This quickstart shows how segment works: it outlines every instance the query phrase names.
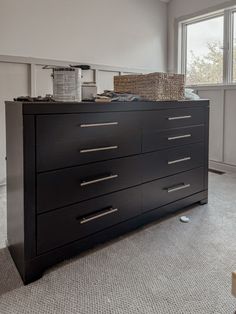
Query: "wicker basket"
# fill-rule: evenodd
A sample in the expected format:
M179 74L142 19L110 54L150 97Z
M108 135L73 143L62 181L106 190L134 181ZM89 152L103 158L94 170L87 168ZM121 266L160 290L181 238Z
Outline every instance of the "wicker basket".
M180 74L154 73L143 75L134 75L114 76L114 88L115 92L120 93L130 93L138 95L147 100L153 101L164 100L180 100L184 98L184 84L185 82L184 75Z

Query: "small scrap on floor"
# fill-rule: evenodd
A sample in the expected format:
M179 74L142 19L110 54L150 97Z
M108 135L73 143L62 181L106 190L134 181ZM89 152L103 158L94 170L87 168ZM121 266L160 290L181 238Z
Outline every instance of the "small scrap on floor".
M190 222L190 219L186 216L181 216L180 219L181 222L186 223Z

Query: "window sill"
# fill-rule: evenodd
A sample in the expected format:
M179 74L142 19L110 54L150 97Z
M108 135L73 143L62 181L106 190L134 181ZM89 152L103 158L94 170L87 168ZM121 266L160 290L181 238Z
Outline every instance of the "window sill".
M207 84L191 85L187 85L184 87L189 88L196 90L223 90L232 89L236 89L236 83L233 83L229 84Z

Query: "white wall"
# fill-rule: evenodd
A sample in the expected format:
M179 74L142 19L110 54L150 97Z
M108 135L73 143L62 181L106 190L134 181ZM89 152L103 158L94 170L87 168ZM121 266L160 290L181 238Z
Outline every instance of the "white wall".
M227 171L236 171L236 148L235 144L236 130L236 126L235 122L236 116L236 108L235 104L236 90L235 86L231 85L232 86L223 86L219 87L207 86L198 87L198 93L201 98L206 98L210 100L210 147L209 151L210 159L210 167L220 170Z
M31 0L0 0L0 36L1 40L0 55L13 55L52 59L65 60L134 68L148 68L162 71L166 69L167 59L166 53L167 29L167 4L157 0Z
M212 7L216 7L216 6L225 4L226 5L235 3L236 6L236 1L232 0L231 1L219 0L172 0L168 5L168 71L173 72L175 71L175 58L177 53L175 45L175 19L182 17L186 15L190 15Z

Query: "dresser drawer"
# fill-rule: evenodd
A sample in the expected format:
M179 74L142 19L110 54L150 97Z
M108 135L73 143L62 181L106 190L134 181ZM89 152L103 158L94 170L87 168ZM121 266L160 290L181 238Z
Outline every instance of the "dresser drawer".
M37 253L40 254L51 249L61 246L94 233L138 215L141 213L141 198L140 187L134 188L100 197L78 204L60 209L51 212L38 215L37 220Z
M196 144L186 145L178 147L145 154L141 156L142 170L142 181L145 182L150 181L182 172L185 171L202 166L204 163L204 143L198 143Z
M149 152L169 148L199 142L204 142L204 125L199 125L201 126L186 127L175 129L161 131L155 130L144 131L142 137L142 152Z
M149 111L143 112L142 116L142 120L143 128L146 132L146 130L154 132L157 130L169 129L203 124L204 118L204 108L198 107L193 108L189 108L169 109L154 111Z
M203 190L204 182L204 168L202 167L196 169L179 174L162 179L151 182L143 185L143 211L146 211L154 209L175 201L182 198L192 195Z
M130 187L141 183L140 160L140 156L135 156L114 160L95 163L90 165L74 167L45 173L38 174L37 179L37 208L38 212L42 212L48 210L65 206L101 195Z
M102 113L51 115L37 116L37 128L36 132L37 142L37 169L39 172L82 164L136 154L141 153L141 143L140 139L141 133L139 118L139 114L134 112L120 112L115 113Z

